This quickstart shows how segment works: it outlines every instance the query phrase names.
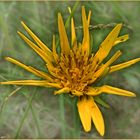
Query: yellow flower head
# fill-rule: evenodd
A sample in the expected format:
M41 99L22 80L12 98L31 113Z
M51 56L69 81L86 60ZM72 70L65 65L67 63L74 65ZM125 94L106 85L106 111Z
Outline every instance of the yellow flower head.
M75 27L73 18L71 18L71 42L68 41L68 39L64 24L63 19L60 13L58 13L58 25L60 40L61 53L59 55L56 49L55 36L53 36L52 46L52 50L49 49L22 21L21 23L22 25L30 36L31 36L34 41L34 43L28 39L25 35L20 32L17 32L23 40L44 60L48 71L48 73L38 70L30 66L27 66L20 62L10 57L6 57L6 61L7 60L42 78L42 80L30 80L12 81L0 82L4 85L10 84L14 85L27 85L49 87L54 87L59 89L53 93L56 94L68 93L74 96L78 96L78 101L77 105L79 113L80 118L84 129L87 132L91 130L91 122L92 120L98 132L103 136L105 131L104 122L102 115L97 105L94 100L94 97L102 93L115 94L124 96L135 97L135 94L129 91L121 89L107 85L104 85L100 87L91 86L99 79L108 74L124 68L129 66L139 61L140 61L140 58L135 59L130 61L115 65L112 66L113 62L115 62L118 57L122 54L120 50L115 53L108 61L103 63L103 61L108 55L113 47L114 47L119 43L126 41L130 37L127 35L125 35L118 37L120 31L123 24L117 24L114 28L108 35L102 43L101 43L97 52L91 52L89 28L91 14L90 10L87 18L86 14L85 9L86 8L82 7L83 36L82 42L78 42L76 36Z

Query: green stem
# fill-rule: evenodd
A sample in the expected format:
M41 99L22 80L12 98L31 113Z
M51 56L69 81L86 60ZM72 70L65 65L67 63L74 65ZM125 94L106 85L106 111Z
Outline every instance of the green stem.
M19 87L17 88L8 95L6 96L0 107L0 118L4 107L11 96L12 96L23 87Z
M64 96L62 93L59 97L59 101L60 113L60 118L63 125L62 124L61 135L62 138L66 138L66 127L65 114L64 101Z
M72 106L73 108L73 118L74 128L73 137L77 139L80 138L80 130L79 126L80 126L78 117L79 117L77 110L77 100L74 100L74 102Z
M18 138L20 131L26 118L28 114L28 112L32 104L33 99L35 95L36 94L32 94L32 95L29 100L28 104L26 108L25 113L23 117L24 118L22 118L16 133L15 138Z
M36 114L32 105L31 103L31 111L33 118L34 122L36 125L37 130L38 134L39 139L41 137L41 133L40 128L37 117L36 118ZM26 94L25 93L25 97L29 100L27 101L30 102L30 100Z
M38 120L36 116L35 112L31 104L31 110L34 121L35 122L38 133L38 137L40 138L41 137L41 133L39 125Z
M112 28L116 26L118 24L116 23L111 23L107 24L101 24L93 25L89 25L89 29L91 30L96 29L101 29ZM128 29L129 32L133 32L133 31L132 27L123 23L123 25L122 26L127 29ZM84 27L82 26L77 26L79 27L75 27L75 29L81 29Z

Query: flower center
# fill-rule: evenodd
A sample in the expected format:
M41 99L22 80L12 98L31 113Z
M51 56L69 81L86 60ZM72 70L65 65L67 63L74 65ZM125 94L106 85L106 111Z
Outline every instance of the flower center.
M73 81L74 79L74 81L79 79L80 74L80 70L77 68L73 68L70 70L70 74Z
M55 77L61 82L62 86L62 87L66 87L70 88L71 91L76 90L78 92L82 92L86 89L85 88L90 82L92 78L93 77L97 67L96 66L98 65L94 65L94 60L92 55L90 56L86 55L88 54L83 54L80 47L76 49L78 50L70 50L70 53L66 55L67 54L61 54L59 63L57 65L57 73L56 71L54 72L56 75Z

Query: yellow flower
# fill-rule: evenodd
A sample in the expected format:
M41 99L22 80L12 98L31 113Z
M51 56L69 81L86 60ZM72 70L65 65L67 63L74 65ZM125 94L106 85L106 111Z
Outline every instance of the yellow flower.
M95 87L94 84L97 80L101 78L107 74L114 72L129 66L139 61L140 61L140 58L135 59L130 61L115 65L112 66L112 63L116 61L121 54L122 54L120 50L115 53L107 62L102 62L108 55L113 47L114 47L119 43L126 41L130 37L127 35L125 35L118 37L120 31L123 24L117 24L101 44L97 52L91 52L90 37L89 31L89 27L91 15L91 11L90 10L87 18L84 6L82 9L83 34L83 39L81 43L77 41L74 22L74 18L71 18L71 43L69 43L67 35L62 17L60 13L58 13L58 25L60 40L61 53L59 55L56 49L55 36L53 36L52 45L52 50L49 49L22 21L21 23L22 25L34 41L34 43L28 39L25 35L18 31L18 33L23 40L45 61L46 66L48 70L48 73L40 71L36 69L31 66L27 66L20 62L10 57L6 57L6 60L15 64L43 79L44 80L31 80L11 81L1 82L0 84L7 85L9 84L14 85L27 85L49 87L53 87L59 89L53 93L56 94L68 93L74 96L78 96L78 101L77 105L79 113L80 118L84 129L87 132L91 130L91 122L93 122L98 132L103 136L105 131L104 122L102 115L99 108L95 102L94 97L100 94L104 93L120 95L124 96L135 97L135 94L132 92L114 87L108 85L104 85L100 87Z

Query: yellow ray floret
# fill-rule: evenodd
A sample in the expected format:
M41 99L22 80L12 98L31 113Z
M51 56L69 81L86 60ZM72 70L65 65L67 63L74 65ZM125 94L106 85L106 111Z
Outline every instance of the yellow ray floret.
M17 32L20 36L32 49L38 54L39 54L42 59L47 63L52 61L51 57L50 59L49 56L45 53L46 52L41 49L27 38L27 37L18 31L19 32Z
M86 94L89 95L95 96L103 93L112 94L114 94L122 96L135 97L136 96L135 93L122 89L110 86L106 85L105 85L101 87L88 87Z
M120 56L122 54L120 50L118 50L109 60L104 64L108 66L109 66L117 60Z
M95 60L96 58L99 62L100 64L104 59L105 58L106 58L112 48L115 41L119 33L122 26L122 24L120 24L116 25L116 26L109 34L106 38L101 44L99 49L95 55Z
M91 12L92 14L91 9L88 14L88 25L90 25L91 14Z
M122 42L124 42L129 39L129 35L127 34L122 36L121 36L116 39L113 45L114 46Z
M41 49L43 49L48 56L49 57L51 58L49 59L53 59L51 50L36 36L27 26L22 20L21 23L22 25L29 34L35 41Z
M54 94L57 94L68 93L70 92L70 88L66 87L63 88L54 92Z
M79 114L80 116L81 121L85 131L87 132L91 130L91 112L90 107L91 101L86 99L86 97L84 97L81 99L79 98L77 105Z
M118 51L104 64L95 72L93 76L91 81L89 82L91 83L95 82L98 78L100 78L104 75L106 75L109 71L110 68L109 67L112 63L116 61L117 58L118 60L118 57L122 54L120 50Z
M70 47L67 35L64 24L62 17L60 13L58 13L58 26L60 38L61 49L62 53L67 54L69 54L70 48Z
M97 130L100 134L101 135L103 136L105 131L104 122L102 115L99 109L94 101L92 97L81 97L83 98L79 99L77 104L78 110L80 117L82 123L85 131L87 132L91 130L91 118Z
M86 8L82 7L82 14L83 28L83 38L82 47L82 51L87 53L88 54L89 54L90 46L90 42L89 31L88 27L89 27L88 21L86 15L85 9Z
M119 64L115 65L110 67L110 71L109 72L111 73L115 71L119 71L117 70L123 69L132 65L140 61L140 58L137 58L132 60Z
M38 70L30 66L27 66L20 62L12 58L8 57L5 58L5 59L10 62L15 64L19 66L32 73L40 77L52 82L54 81L48 74Z
M77 47L77 43L76 34L74 21L74 17L72 17L71 20L71 45L73 48L74 49L78 48ZM71 11L72 12L70 7L68 7L69 12L71 15Z
M75 29L74 20L72 17L71 22L71 41L72 47L78 48L77 47L77 41Z
M59 60L59 55L57 54L56 47L55 39L55 35L53 35L52 50L54 59L57 64Z
M100 110L94 101L92 97L90 97L92 107L91 105L91 112L90 110L91 114L92 120L97 130L100 134L102 137L104 135L105 131L104 121L103 118L102 114Z
M37 86L50 87L61 88L61 85L57 83L51 83L45 80L21 80L19 81L14 81L0 82L0 84L7 85L28 85Z

